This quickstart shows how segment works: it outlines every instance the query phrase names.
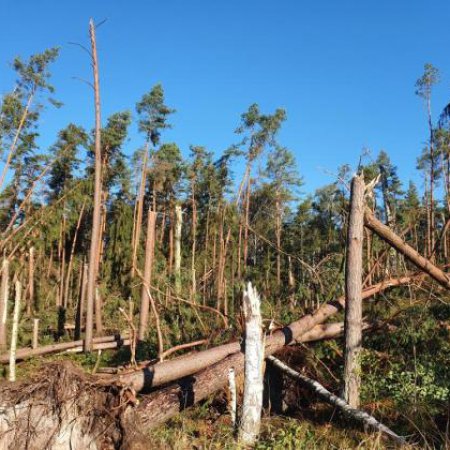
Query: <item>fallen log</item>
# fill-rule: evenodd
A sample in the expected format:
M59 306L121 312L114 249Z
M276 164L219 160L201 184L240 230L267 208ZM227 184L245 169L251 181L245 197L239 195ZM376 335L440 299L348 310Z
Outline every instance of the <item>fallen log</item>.
M117 382L130 387L136 391L140 391L163 385L198 372L241 350L240 342L233 342L225 344L179 358L159 363L142 368L137 371L117 376ZM304 342L315 339L304 334L312 332L311 336L320 335L323 330L319 328L315 330L315 326L320 324L343 308L345 304L345 295L323 305L313 314L308 314L292 324L274 332L266 337L266 354L272 354L291 342ZM362 291L362 298L367 299L388 288L403 285L418 280L425 275L419 273L397 278L390 279L374 285Z
M64 352L68 352L79 353L83 351L83 340L52 344L35 348L22 348L16 351L16 360L23 360L29 358L53 353ZM93 339L94 345L93 350L113 348L119 347L123 345L129 345L129 339L126 339L125 336L117 334L117 335L98 337ZM9 352L0 355L0 363L7 363L9 360Z
M134 406L127 408L122 416L122 426L128 436L137 436L144 430L148 430L158 426L185 409L206 398L227 384L229 371L232 367L237 375L243 372L244 358L243 352L236 352L197 373L180 379L174 384L145 396L144 400L140 402L138 406ZM292 342L301 342L315 326L319 324L338 311L345 303L345 297L340 297L334 302L323 305L313 314L305 316L298 321L266 338L266 344L265 353L266 357L275 353ZM407 283L423 275L418 274L391 280L364 290L361 298L365 299L389 287L396 286Z
M450 289L450 279L446 273L432 263L404 241L401 237L396 234L387 226L377 219L369 208L365 208L364 217L365 226L376 234L390 245L421 270L426 273L446 289Z
M398 435L389 428L364 411L352 407L346 402L326 389L325 387L318 382L307 377L294 370L273 356L269 356L267 359L271 364L288 376L288 377L297 381L303 386L307 388L314 393L320 398L326 402L342 410L344 414L353 419L360 422L369 427L384 434L400 445L404 445L406 441L404 438Z

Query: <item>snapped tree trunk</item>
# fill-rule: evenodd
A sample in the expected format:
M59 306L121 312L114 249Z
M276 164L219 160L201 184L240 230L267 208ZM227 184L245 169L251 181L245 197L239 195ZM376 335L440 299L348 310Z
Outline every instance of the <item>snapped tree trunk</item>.
M344 399L352 408L359 408L359 395L361 379L360 374L361 367L360 360L362 332L362 268L364 221L364 195L365 187L363 177L357 175L352 178L350 200L350 212L347 236L347 244L345 278L346 305L345 312L345 341L344 374Z
M264 338L262 328L262 321L260 309L260 297L249 282L247 288L244 292L243 301L243 309L245 320L245 351L244 374L244 390L242 412L239 428L239 441L244 445L250 446L254 444L259 435L261 416L263 397L263 372L264 350Z
M99 77L96 42L95 27L92 18L89 25L92 53L92 60L94 83L95 121L95 164L94 187L94 207L92 223L92 232L90 250L87 291L87 305L86 326L85 351L89 352L92 350L93 338L94 311L95 297L99 260L98 256L99 242L101 231L101 207L102 185L101 124Z

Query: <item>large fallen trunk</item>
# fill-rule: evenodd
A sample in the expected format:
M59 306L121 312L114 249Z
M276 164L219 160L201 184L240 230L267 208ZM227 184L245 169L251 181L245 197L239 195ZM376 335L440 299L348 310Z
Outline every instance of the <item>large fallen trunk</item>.
M145 390L172 382L180 378L188 376L198 372L241 350L240 342L233 342L175 359L148 366L135 372L118 376L118 382L128 386L137 391ZM343 308L345 304L345 295L323 305L313 314L306 315L297 321L267 336L266 341L266 354L272 354L288 344L297 341L304 341L303 335L308 332L320 334L322 330L318 328L315 332L315 326L320 324ZM414 274L392 279L374 285L362 291L362 298L367 299L388 288L407 284L422 278L424 274Z
M426 258L421 255L388 227L377 219L369 208L365 208L364 218L365 226L376 234L403 255L421 270L426 273L441 285L447 289L450 289L450 279L446 273L432 263Z

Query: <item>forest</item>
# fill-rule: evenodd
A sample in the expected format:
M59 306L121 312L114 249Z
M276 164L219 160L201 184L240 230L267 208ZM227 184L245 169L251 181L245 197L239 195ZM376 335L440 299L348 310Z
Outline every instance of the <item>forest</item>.
M172 127L177 105L167 104L163 82L152 86L124 110L102 117L102 53L97 50L96 26L91 20L85 49L91 77L87 82L95 121L89 130L77 124L77 117L56 135L50 148L38 146L42 113L58 115L58 92L52 85L53 65L60 55L57 47L13 59L15 83L0 99L1 174L0 179L0 247L2 255L0 293L0 447L6 449L143 449L147 448L204 449L210 448L307 449L450 448L450 276L447 272L450 253L450 105L432 115L433 90L440 80L440 70L427 62L411 90L428 129L416 166L424 185L401 179L387 151L357 151L349 164L337 168L330 183L306 195L294 152L283 144L279 132L290 118L283 107L265 111L256 103L235 114L235 139L219 153L194 142L187 150L166 139L166 131ZM141 145L130 153L127 144L131 125L138 125Z

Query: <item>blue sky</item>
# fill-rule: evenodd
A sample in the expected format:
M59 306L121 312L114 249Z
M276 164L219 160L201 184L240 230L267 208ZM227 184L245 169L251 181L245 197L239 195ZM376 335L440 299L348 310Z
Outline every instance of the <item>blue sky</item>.
M425 111L421 100L414 95L414 82L422 74L424 62L431 62L441 70L442 80L434 93L433 109L436 116L450 99L450 35L448 31L450 5L449 1L387 0L370 1L232 0L225 1L183 0L150 1L94 0L62 1L0 0L0 94L10 90L13 85L13 77L9 64L15 55L27 56L51 46L62 46L61 56L53 68L56 97L66 105L61 110L47 109L41 124L42 146L55 142L56 132L71 121L91 128L93 121L92 95L88 87L72 77L91 78L89 62L84 52L68 43L74 41L88 45L87 22L91 16L98 22L107 19L98 32L103 119L117 110L134 109L135 102L157 82L163 83L168 104L179 111L172 119L173 129L164 134L163 140L177 142L187 156L189 144L204 145L218 153L238 140L234 133L241 113L252 103L257 102L266 113L280 107L286 108L289 117L279 137L280 142L294 152L305 182L303 192L309 192L332 180L337 167L345 162L356 166L363 146L372 149L374 155L384 148L398 167L403 182L413 178L421 182L415 170L416 159L427 137ZM126 149L129 154L141 144L141 139L134 128Z

